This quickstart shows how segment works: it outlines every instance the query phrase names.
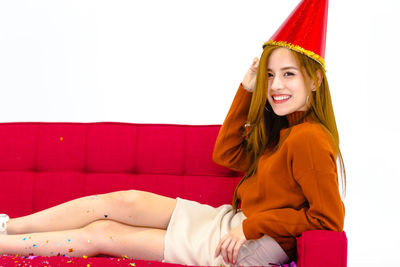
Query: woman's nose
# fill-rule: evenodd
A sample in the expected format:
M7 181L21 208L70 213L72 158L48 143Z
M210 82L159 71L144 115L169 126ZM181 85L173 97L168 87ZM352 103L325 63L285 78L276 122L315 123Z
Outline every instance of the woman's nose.
M276 76L276 77L273 78L271 84L271 89L274 90L278 90L283 88L283 83L282 79Z

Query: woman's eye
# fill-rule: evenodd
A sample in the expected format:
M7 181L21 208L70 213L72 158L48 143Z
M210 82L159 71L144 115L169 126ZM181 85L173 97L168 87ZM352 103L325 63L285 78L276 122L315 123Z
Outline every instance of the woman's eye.
M273 77L272 73L268 73L267 77L268 76L269 77Z
M291 72L286 72L285 75L288 76L293 76L295 74Z

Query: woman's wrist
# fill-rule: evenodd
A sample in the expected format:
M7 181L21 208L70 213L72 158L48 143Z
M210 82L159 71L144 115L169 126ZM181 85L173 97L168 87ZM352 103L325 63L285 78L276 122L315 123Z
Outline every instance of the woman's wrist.
M246 85L242 82L242 87L246 90L250 92L253 92L253 89Z

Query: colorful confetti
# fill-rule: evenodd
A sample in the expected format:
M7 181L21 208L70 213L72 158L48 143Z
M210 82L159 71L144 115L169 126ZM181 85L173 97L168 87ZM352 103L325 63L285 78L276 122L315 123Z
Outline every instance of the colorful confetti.
M68 242L72 241L70 240L72 239L68 239Z
M135 263L130 263L130 266L136 266Z
M73 248L71 248L67 251L71 253L72 251L73 253Z
M125 255L122 255L122 258L129 259L129 257Z
M25 241L27 238L26 237L21 240Z
M33 244L33 247L37 247L37 245L35 244Z
M91 240L89 238L88 243L91 243Z
M84 256L83 254L83 258L86 259L89 257L85 255Z
M46 243L49 243L49 240L46 240Z
M70 264L71 262L72 264L72 260L70 260L66 262Z

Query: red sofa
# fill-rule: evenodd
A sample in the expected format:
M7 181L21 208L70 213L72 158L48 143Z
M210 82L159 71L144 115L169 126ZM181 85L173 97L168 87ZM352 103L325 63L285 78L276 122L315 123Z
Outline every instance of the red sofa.
M0 122L0 213L7 213L12 217L26 215L78 197L120 190L133 189L144 190L172 197L180 197L215 206L231 202L232 194L241 174L217 165L212 161L212 151L220 125L201 125L141 124L109 122L79 123L32 122ZM297 266L311 267L316 266L346 266L347 241L345 232L315 230L303 233L297 240L298 250ZM135 266L144 265L172 265L163 263L121 258L96 257L90 258L69 258L66 252L66 256L42 257L24 257L12 255L0 256L0 266L42 266L67 265L73 263L88 266L115 265Z

